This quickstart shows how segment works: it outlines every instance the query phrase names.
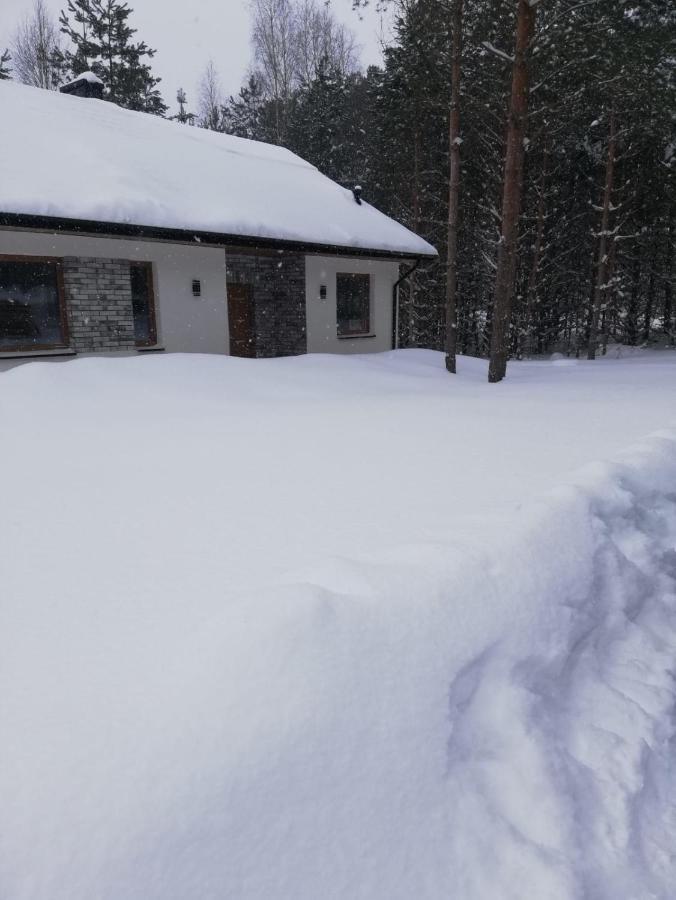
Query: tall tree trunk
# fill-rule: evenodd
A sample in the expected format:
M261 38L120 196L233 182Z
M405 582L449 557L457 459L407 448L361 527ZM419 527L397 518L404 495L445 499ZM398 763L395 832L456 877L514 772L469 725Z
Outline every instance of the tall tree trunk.
M617 255L617 241L614 236L611 241L608 253L608 262L606 278L605 300L603 306L603 320L601 332L602 336L602 355L606 356L610 332L613 322L613 317L615 301L615 293L613 289L613 285Z
M657 238L653 235L651 243L652 249L650 257L649 268L648 288L644 313L643 332L642 338L644 343L648 343L650 339L655 301L655 273L657 261Z
M421 216L420 193L420 149L421 139L419 122L416 116L413 138L413 179L411 195L412 223L412 229L415 233L419 233ZM418 334L417 327L418 323L416 274L414 271L408 279L409 293L409 320L408 324L409 334L408 346L417 346ZM416 98L415 108L418 109L418 103Z
M672 323L673 313L673 287L674 253L676 248L674 240L674 234L675 216L676 208L672 205L670 212L669 227L667 237L667 257L666 276L664 284L663 325L663 330L668 339L669 343L673 345L675 336Z
M460 173L460 90L461 84L463 0L455 0L453 17L450 120L449 133L449 152L450 158L447 248L446 315L445 361L448 372L456 373L457 329L457 246L459 211Z
M526 128L527 128L530 73L528 54L534 30L537 6L532 0L518 0L517 9L516 42L508 123L503 189L501 238L499 246L492 321L490 358L488 379L492 384L500 381L505 377L509 350L509 331L514 292L517 257L518 226L521 209Z
M625 329L626 341L629 346L635 346L638 341L638 300L640 284L641 270L641 251L637 251L633 264L631 289L626 317L626 324Z
M608 246L609 228L614 182L616 147L617 140L615 111L613 103L610 113L608 148L602 211L601 230L599 239L598 258L590 321L588 349L587 356L588 360L594 360L596 356L600 315L608 277Z
M534 331L532 327L533 307L533 301L535 297L544 237L546 206L546 187L548 170L549 148L547 137L545 137L543 153L543 161L538 198L536 231L531 268L529 274L526 289L525 316L528 335L525 344L527 355L532 355L533 349L533 335Z

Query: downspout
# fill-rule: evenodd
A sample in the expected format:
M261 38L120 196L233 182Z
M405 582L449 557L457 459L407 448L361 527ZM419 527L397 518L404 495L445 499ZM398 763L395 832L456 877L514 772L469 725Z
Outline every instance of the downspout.
M402 274L393 286L392 311L392 349L398 349L399 315L399 286L417 270L421 263L421 259L417 258L412 266Z

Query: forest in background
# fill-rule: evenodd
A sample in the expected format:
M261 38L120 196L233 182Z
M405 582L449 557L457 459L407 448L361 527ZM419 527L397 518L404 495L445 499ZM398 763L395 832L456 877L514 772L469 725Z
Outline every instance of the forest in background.
M668 0L391 0L394 14L393 41L384 50L382 67L361 68L356 38L320 0L253 0L251 13L252 63L238 96L224 97L219 86L218 60L208 61L194 107L183 89L177 91L178 121L289 147L345 187L361 185L364 198L438 247L439 261L421 266L410 277L402 295L399 344L448 350L448 322L457 322L457 352L489 356L497 300L495 284L506 277L508 297L505 353L516 358L554 352L595 356L611 342L630 344L676 344L676 309L674 299L676 231L676 5ZM153 50L137 38L129 20L134 11L116 0L69 0L57 24L38 0L0 61L0 75L51 89L88 68L104 80L108 97L121 105L165 116L169 112L152 71ZM450 147L457 153L457 247L453 253L454 316L448 317ZM518 195L518 233L511 262L505 259L505 214L506 181ZM457 120L451 145L451 109L454 86ZM525 115L514 108L514 96L528 107ZM526 51L517 52L520 28Z

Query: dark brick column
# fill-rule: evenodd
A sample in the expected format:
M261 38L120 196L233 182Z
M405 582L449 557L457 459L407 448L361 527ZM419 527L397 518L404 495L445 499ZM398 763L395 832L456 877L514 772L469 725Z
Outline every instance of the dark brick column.
M68 313L71 345L77 352L97 352L134 350L135 342L131 287L130 264L128 260L73 257L66 257L63 261L64 287Z
M304 354L307 350L306 331L305 265L304 254L283 253L264 254L226 254L227 278L229 283L251 285L255 309L256 355L260 357L272 357Z

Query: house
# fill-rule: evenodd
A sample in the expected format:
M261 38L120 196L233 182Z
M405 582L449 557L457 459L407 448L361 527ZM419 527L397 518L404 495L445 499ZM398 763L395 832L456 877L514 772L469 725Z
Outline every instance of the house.
M164 351L201 352L263 357L316 352L344 353L388 350L394 344L397 283L419 260L437 256L432 246L361 199L360 189L348 190L327 179L316 168L285 149L191 127L122 108L103 100L96 76L85 74L58 93L0 81L0 108L5 125L0 142L0 358L11 360L53 355Z

